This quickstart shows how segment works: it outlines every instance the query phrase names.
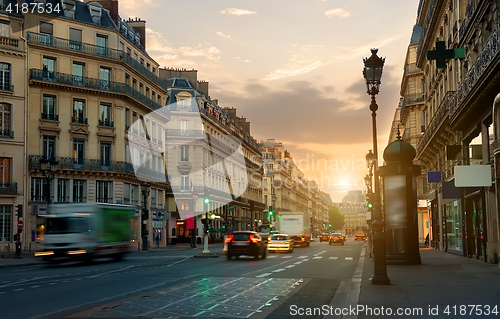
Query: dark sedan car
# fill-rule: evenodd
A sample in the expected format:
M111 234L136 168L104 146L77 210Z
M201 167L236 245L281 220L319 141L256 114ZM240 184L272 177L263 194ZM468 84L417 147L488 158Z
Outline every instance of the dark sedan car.
M320 237L320 242L327 241L329 241L330 234L326 232L325 232L321 234Z
M329 244L330 246L333 243L342 243L340 244L344 245L345 240L344 236L340 233L333 233L330 235Z
M229 235L226 240L228 245L227 258L229 261L233 256L237 258L242 255L252 256L256 259L258 259L260 255L262 259L266 258L267 250L267 245L266 241L262 240L261 236L257 232L249 231L236 231Z

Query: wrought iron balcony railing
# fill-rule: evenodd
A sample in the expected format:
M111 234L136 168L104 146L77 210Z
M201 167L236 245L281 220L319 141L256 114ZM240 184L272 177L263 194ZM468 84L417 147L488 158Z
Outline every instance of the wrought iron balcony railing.
M60 84L83 87L92 89L108 91L126 94L141 102L155 110L163 108L162 106L152 100L124 83L110 81L67 74L56 72L49 72L39 69L30 69L30 79L35 80L54 82Z
M134 59L123 51L81 42L72 41L68 39L60 38L51 36L50 38L43 34L31 32L27 32L27 41L30 43L49 46L61 49L79 52L90 55L99 56L122 61L125 62L157 84L164 88L167 87L166 81L161 79L142 64Z
M112 127L114 127L114 121L106 120L99 120L99 126Z
M14 137L14 131L10 130L0 130L0 137L12 137L10 138Z
M448 91L443 99L425 130L423 135L417 146L417 154L421 154L425 146L431 141L439 127L440 124L445 115L449 114L450 110L456 106L457 100L457 96L455 91Z
M59 121L59 118L57 114L47 113L43 113L41 114L41 118L42 120Z
M72 123L83 124L88 124L88 120L87 118L79 117L72 117Z
M500 50L500 23L498 23L495 29L491 34L486 43L474 62L470 67L467 73L458 86L457 91L457 102L450 110L451 116L454 116L461 104L474 87L477 81L498 57Z
M9 182L5 183L0 183L0 194L17 194L17 183Z

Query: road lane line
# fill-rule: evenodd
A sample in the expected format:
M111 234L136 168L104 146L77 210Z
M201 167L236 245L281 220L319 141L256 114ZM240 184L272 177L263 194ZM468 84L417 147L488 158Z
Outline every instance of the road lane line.
M281 268L279 269L274 270L271 272L281 272L285 270L286 269Z
M298 258L303 259L309 257L307 256L301 256Z
M289 259L287 258L291 258L294 256L283 256L282 258Z
M15 292L24 290L24 288L19 288L12 291L14 291Z
M329 259L337 260L339 258L337 257L329 257Z
M29 288L36 288L40 287L40 285L36 285L31 287Z
M284 267L286 268L292 268L296 266L294 265L290 265L288 266Z
M134 267L134 266L130 265L132 266L129 266L114 270L107 272L105 272L91 276L86 277L84 277L89 279L92 278L96 278L103 275L112 273L120 271Z
M267 258L276 258L278 256L267 256Z
M262 278L270 275L273 273L266 273L262 274L255 277Z
M324 258L320 256L318 257L313 257L313 259L320 259Z
M345 257L345 260L353 260L353 257Z

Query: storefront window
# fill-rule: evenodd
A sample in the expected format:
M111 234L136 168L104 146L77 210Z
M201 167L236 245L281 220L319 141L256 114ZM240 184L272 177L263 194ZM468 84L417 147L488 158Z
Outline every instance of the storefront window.
M459 200L452 202L445 205L446 217L446 237L447 245L448 249L463 251L462 240L462 219L460 205Z

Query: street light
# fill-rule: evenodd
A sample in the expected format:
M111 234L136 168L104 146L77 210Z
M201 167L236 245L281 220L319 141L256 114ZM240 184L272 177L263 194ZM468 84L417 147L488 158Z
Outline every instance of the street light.
M40 164L40 168L46 181L46 196L45 200L47 205L52 204L51 196L50 192L51 186L50 188L51 181L55 178L55 174L57 170L58 166L58 162L54 159L56 158L50 158L44 157L39 160ZM50 168L49 166L50 163ZM50 176L49 174L50 171Z
M150 188L151 186L147 183L142 183L141 185L141 189L143 197L142 204L142 212L141 217L142 221L141 230L143 245L143 250L148 250L148 233L149 231L147 226L148 224L149 215L149 211L147 208L147 198L149 197L150 193Z
M384 229L384 222L381 209L380 192L378 169L378 156L377 141L376 118L376 112L378 108L375 97L379 92L381 81L383 67L385 62L385 58L381 58L377 56L378 49L371 49L372 56L363 59L364 66L363 73L367 87L367 92L371 97L370 109L372 113L373 143L373 155L369 156L373 164L374 188L373 186L374 200L373 214L372 218L374 262L374 274L372 280L372 284L379 285L389 285L390 281L387 275L386 262L386 247Z

